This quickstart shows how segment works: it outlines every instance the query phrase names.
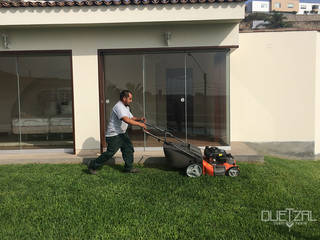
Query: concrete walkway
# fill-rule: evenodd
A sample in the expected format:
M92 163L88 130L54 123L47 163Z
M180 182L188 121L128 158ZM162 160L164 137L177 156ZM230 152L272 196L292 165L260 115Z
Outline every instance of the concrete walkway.
M89 160L97 157L98 155L83 156L75 155L67 153L31 153L21 152L23 153L5 154L0 154L0 164L26 164L35 163L58 164L76 164L85 163ZM263 162L265 158L261 155L258 155L255 151L243 143L237 142L231 143L231 153L238 162ZM163 151L139 151L135 153L134 158L134 162L140 164L147 166L158 165L163 165L166 163L165 158ZM124 163L122 159L121 153L120 151L116 153L113 159L109 160L108 164L122 164Z

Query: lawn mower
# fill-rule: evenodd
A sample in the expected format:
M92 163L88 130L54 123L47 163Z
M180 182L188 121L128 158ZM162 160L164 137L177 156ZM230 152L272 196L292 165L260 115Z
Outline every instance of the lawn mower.
M166 159L169 166L176 169L181 169L185 170L186 175L190 177L198 177L202 175L218 176L225 175L232 177L238 176L240 172L239 167L231 154L227 153L223 150L216 147L212 147L206 146L204 152L204 156L203 156L200 148L194 145L185 142L180 139L167 130L159 128L159 127L146 123L148 130L143 130L146 134L154 138L160 142L163 142L163 148ZM154 129L161 132L164 135L161 137L151 132L149 128ZM169 137L170 141L167 141Z

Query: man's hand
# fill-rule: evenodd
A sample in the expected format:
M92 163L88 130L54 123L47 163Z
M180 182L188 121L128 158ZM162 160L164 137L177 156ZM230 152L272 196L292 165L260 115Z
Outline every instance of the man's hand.
M143 128L145 131L147 128L146 126L145 123L141 123L141 121L139 126Z
M146 127L145 123L143 123L136 120L138 120L137 118L133 118L131 119L127 117L122 117L124 118L120 119L128 124L135 126L139 126L143 128L145 131L147 127Z
M140 121L144 121L142 122L146 123L146 118L145 117L141 117L140 120Z

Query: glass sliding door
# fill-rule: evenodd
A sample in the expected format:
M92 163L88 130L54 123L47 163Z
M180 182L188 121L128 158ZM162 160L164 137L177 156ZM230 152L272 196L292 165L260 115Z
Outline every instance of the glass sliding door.
M227 112L229 112L229 106L228 102L229 96L229 90L227 87L229 80L227 77L227 56L228 52L224 51L219 52L205 53L189 52L187 55L187 69L191 69L193 74L194 79L192 88L188 95L188 100L193 106L193 112L188 115L192 115L188 125L188 141L193 144L201 146L210 145L219 145L226 146L230 144L229 139L229 129Z
M5 96L8 91L13 93L2 101L6 103L5 114L1 116L1 121L7 122L4 130L6 137L2 134L0 149L22 149L73 148L72 90L71 69L70 55L62 53L29 53L0 53L0 68L5 69L4 71L0 70L0 80L3 87L1 96ZM14 89L17 94L13 94Z
M15 103L19 96L18 91L17 75L16 62L16 57L12 56L0 56L0 81L1 85L0 92L0 107L1 111L0 118L0 150L19 149L20 144L19 143L19 132L13 133L12 128L12 123L16 116L20 115L18 108L13 108L14 103Z
M185 67L185 53L175 53L173 54L149 54L145 55L145 66L144 70L145 74L145 94L146 104L145 106L146 110L145 112L148 122L163 129L168 129L177 136L183 139L186 137L185 98L186 100L185 91L185 84L186 80ZM151 137L147 136L146 141L146 146L150 147L160 146L163 145ZM187 75L188 83L191 83L191 72L187 70Z
M119 100L119 95L121 91L127 89L133 92L133 101L130 106L130 109L133 115L139 117L143 116L144 111L143 98L143 55L108 55L104 56L105 80L105 115L105 119L108 124L110 116L113 107ZM135 147L144 147L144 137L140 127L132 126L128 126L128 133Z
M67 56L51 55L23 55L17 57L18 74L20 94L20 127L23 133L22 138L23 144L22 148L62 148L67 147L72 148L73 144L72 111L72 94L71 77L70 58Z
M119 99L119 92L124 89L130 89L133 93L133 102L131 108L134 116L145 116L149 123L170 131L176 136L187 142L200 146L226 146L230 144L229 135L229 60L229 51L219 51L205 52L193 51L173 52L139 53L135 55L104 55L105 70L106 122L108 123L111 109ZM135 147L159 147L163 144L144 134L139 127L130 127L129 133Z

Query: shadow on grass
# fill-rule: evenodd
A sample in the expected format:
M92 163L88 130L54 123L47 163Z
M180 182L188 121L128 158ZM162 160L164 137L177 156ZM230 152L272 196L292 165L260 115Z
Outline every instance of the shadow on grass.
M109 166L115 170L120 171L118 172L123 172L123 166L119 165L115 163L115 159L113 158L112 158L107 161L106 161L104 165L105 165ZM90 163L90 161L94 160L96 158L84 158L82 162L82 164L88 167ZM85 169L84 169L81 171L87 174L91 174L90 173L87 168ZM98 171L102 170L103 166L96 170L98 170Z
M167 158L161 157L149 157L144 160L143 165L146 168L156 168L162 170L172 170L169 165L166 159Z
M108 162L104 165L106 165L117 171L122 172L124 172L124 166L115 164L111 162L112 163L108 163Z
M166 158L164 157L149 157L144 161L143 166L146 168L150 168L157 169L170 172L174 171L179 172L180 175L186 176L185 169L178 169L171 167Z
M170 171L168 172L174 171L179 172L180 175L186 176L185 169L176 169L171 167L168 163L165 157L149 157L142 162L137 163L145 168L149 168L158 169L164 171ZM106 165L112 168L117 171L122 172L123 172L123 166L116 163L114 158L110 158L104 165ZM84 158L82 162L82 164L86 165L87 166L89 165L90 161L95 160L92 158ZM83 169L82 171L87 174L90 174L88 170L89 169ZM99 171L103 168L101 166L101 168L97 170Z
M89 165L90 161L94 159L95 158L83 158L82 163L83 164L87 166Z

